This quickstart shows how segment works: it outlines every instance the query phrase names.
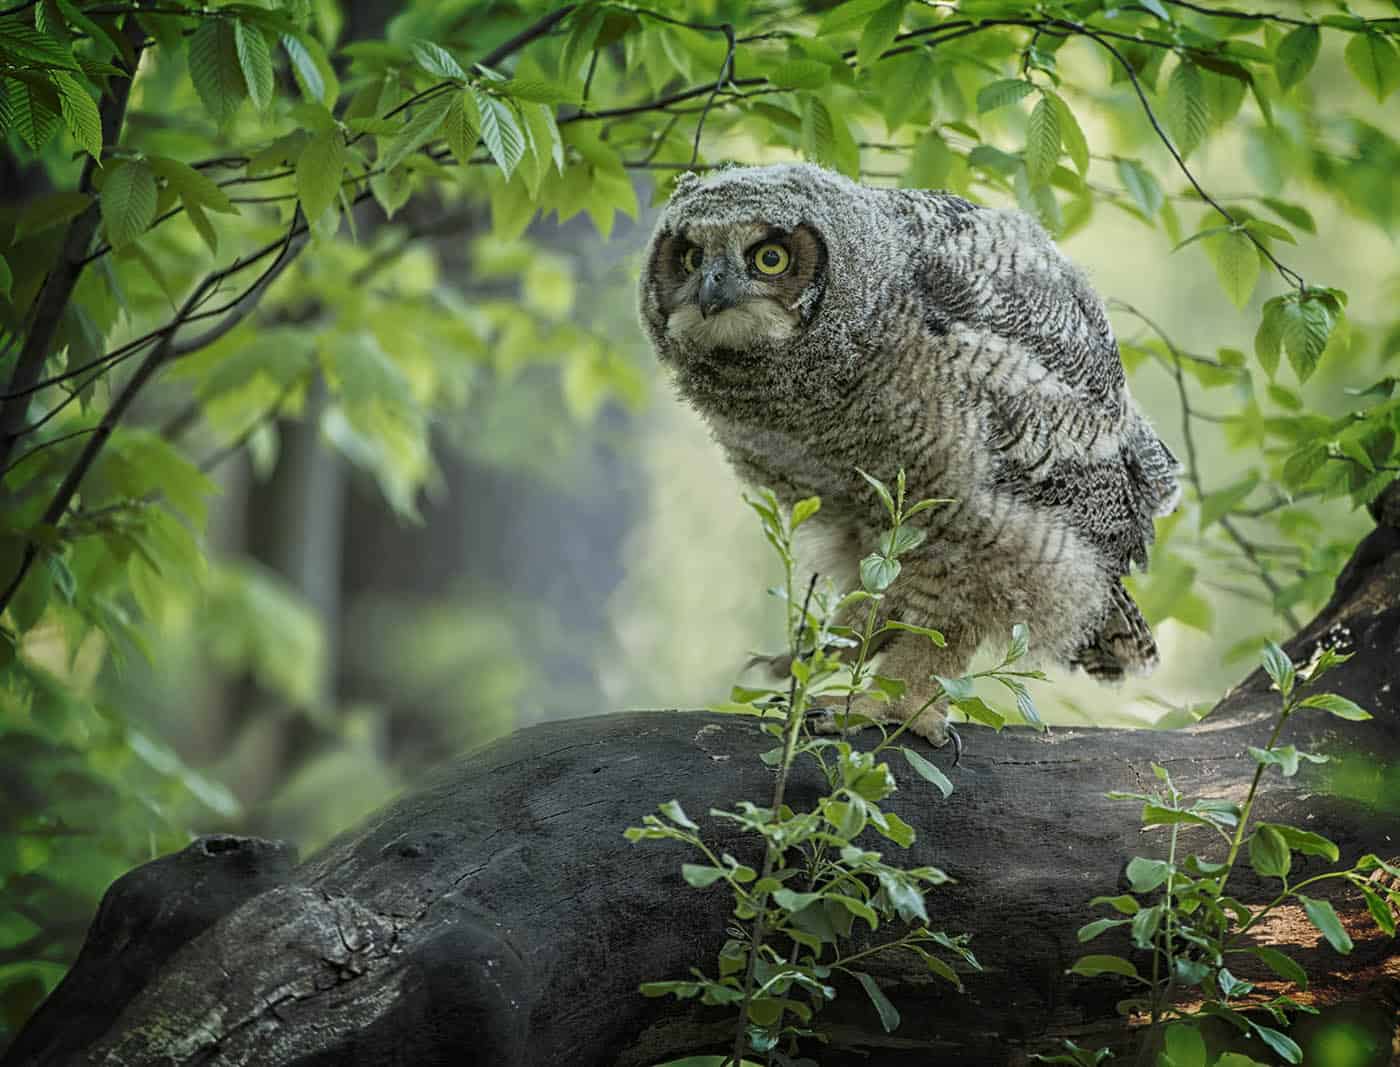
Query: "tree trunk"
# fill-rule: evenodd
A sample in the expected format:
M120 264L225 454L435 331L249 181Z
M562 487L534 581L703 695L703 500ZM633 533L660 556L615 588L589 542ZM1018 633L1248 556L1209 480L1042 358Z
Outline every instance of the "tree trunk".
M530 728L443 766L421 786L292 871L282 853L255 839L207 839L128 874L108 892L79 963L18 1039L6 1063L337 1064L647 1065L726 1045L729 1012L638 996L638 983L712 969L729 910L724 891L691 889L679 877L684 848L625 842L622 830L673 797L693 816L744 798L766 802L773 774L757 757L773 743L750 719L695 712L640 712L561 722ZM912 955L872 965L904 1019L887 1035L858 988L846 988L820 1019L832 1042L814 1053L822 1065L1017 1064L1064 1036L1089 1044L1122 1035L1114 1005L1128 990L1112 980L1065 974L1082 952L1074 931L1099 914L1088 898L1122 891L1127 858L1162 853L1161 834L1142 834L1135 805L1105 798L1108 790L1150 791L1153 761L1166 765L1186 794L1241 798L1255 767L1245 746L1263 745L1278 703L1264 676L1256 671L1197 726L1174 732L1056 729L1051 733L966 731L968 746L949 799L897 766L902 786L889 806L919 831L903 865L938 864L958 880L928 894L934 928L970 933L984 972L966 975L965 995L928 979ZM1343 573L1327 608L1287 645L1295 661L1306 661L1321 642L1356 653L1327 684L1375 713L1366 723L1300 712L1286 725L1282 744L1393 767L1400 755L1396 686L1400 681L1400 535L1391 500ZM1331 897L1357 947L1348 958L1334 954L1295 908L1259 935L1290 949L1311 980L1300 1001L1345 1011L1385 1040L1370 1062L1389 1063L1400 990L1400 949L1376 932L1358 895L1346 890ZM1366 804L1327 767L1308 764L1293 778L1269 777L1259 817L1311 828L1338 842L1344 864L1369 851L1391 860L1400 853L1400 808L1394 795ZM721 820L699 818L711 847L755 862L754 845ZM797 810L824 791L815 768L799 762L787 794ZM1244 864L1231 889L1247 902L1268 899ZM1324 869L1321 859L1299 857L1305 875ZM1129 951L1106 937L1094 951ZM1209 848L1185 829L1186 848Z

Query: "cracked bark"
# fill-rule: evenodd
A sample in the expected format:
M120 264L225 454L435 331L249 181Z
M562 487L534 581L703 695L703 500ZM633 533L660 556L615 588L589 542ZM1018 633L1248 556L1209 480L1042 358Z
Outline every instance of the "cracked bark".
M677 798L691 815L771 791L771 774L756 757L773 743L748 720L697 712L638 712L559 722L524 730L439 768L424 784L294 868L285 850L254 839L209 839L129 873L109 890L75 969L20 1035L4 1064L464 1064L646 1067L687 1053L722 1050L730 1026L726 1012L639 997L637 983L712 966L728 917L724 893L686 887L678 868L692 857L677 845L628 845L621 832L665 800ZM959 880L928 895L935 928L971 932L984 969L961 996L915 971L912 957L871 966L904 1017L900 1029L886 1036L859 989L847 988L821 1018L833 1042L814 1054L824 1067L860 1064L1018 1064L1063 1036L1090 1044L1118 1033L1114 1004L1127 991L1112 980L1071 978L1064 971L1082 951L1074 931L1097 913L1087 899L1121 891L1126 858L1161 853L1161 835L1141 835L1134 805L1106 800L1107 790L1141 790L1153 761L1168 762L1188 795L1242 794L1254 766L1245 747L1264 742L1275 696L1257 671L1227 695L1204 722L1179 732L1056 729L1051 736L973 731L949 800L897 766L901 787L891 807L920 832L907 864L936 863ZM1322 642L1340 642L1357 653L1327 685L1373 711L1375 719L1355 724L1320 714L1294 716L1279 743L1394 765L1400 756L1400 506L1398 497L1340 575L1332 601L1286 647L1297 662ZM1304 999L1370 1025L1386 1040L1376 1064L1389 1063L1400 990L1400 950L1371 926L1360 897L1344 891L1331 897L1357 944L1349 958L1334 955L1301 918L1286 912L1259 935L1289 947L1311 978ZM1333 767L1306 766L1292 779L1271 778L1258 817L1312 828L1337 840L1345 863L1363 852L1400 857L1400 806L1366 804L1333 784ZM755 862L753 846L720 820L698 818L712 847ZM788 788L795 809L820 792L819 776L800 764ZM1266 889L1242 871L1231 884L1242 899L1260 901ZM1323 862L1299 857L1294 869L1314 874ZM1095 951L1130 951L1106 936Z

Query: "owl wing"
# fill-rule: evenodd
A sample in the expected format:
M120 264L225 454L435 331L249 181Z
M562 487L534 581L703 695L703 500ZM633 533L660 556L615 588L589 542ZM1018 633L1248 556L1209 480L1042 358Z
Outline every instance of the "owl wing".
M942 216L943 229L928 251L926 320L931 330L945 337L945 349L984 416L986 443L992 454L992 479L995 490L1065 517L1081 536L1095 546L1113 575L1126 574L1134 563L1145 567L1147 546L1154 540L1153 517L1172 511L1178 495L1177 461L1133 403L1105 308L1080 271L1062 255L1036 221L1021 212L984 210L952 196L934 208ZM1089 669L1107 676L1127 666L1147 666L1153 654L1151 637L1134 604L1114 576L1110 618Z

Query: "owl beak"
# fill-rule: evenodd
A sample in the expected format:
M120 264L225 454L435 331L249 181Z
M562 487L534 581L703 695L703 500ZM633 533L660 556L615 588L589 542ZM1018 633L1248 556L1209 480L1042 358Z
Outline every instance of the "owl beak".
M723 267L706 272L702 278L699 296L699 305L702 317L708 317L718 312L732 308L737 304L739 295L738 277Z

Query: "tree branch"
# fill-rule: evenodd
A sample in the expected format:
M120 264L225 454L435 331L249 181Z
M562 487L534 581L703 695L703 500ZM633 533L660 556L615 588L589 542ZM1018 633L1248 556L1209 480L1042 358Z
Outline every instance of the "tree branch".
M95 200L69 223L56 264L46 278L34 303L30 326L6 389L7 398L0 400L0 468L5 467L27 417L29 388L39 377L83 269L86 254L99 224L101 212ZM118 142L124 121L136 72L134 67L125 79L116 81L110 88L111 95L102 102L100 112L103 145L112 145ZM81 192L90 193L100 162L89 155L78 186ZM139 60L142 31L133 19L124 30Z
M1154 131L1199 196L1232 226L1239 227L1239 223L1233 214L1207 192L1187 166L1176 146L1161 125L1148 99L1135 70L1118 48L1106 39L1107 35L1082 24L1053 19L1053 23L1088 37L1110 53L1126 74ZM1284 279L1300 290L1306 290L1307 286L1302 276L1279 260L1261 239L1247 229L1240 228L1238 232L1243 233Z
M244 293L224 307L225 318L217 325L191 341L177 347L175 340L180 328L194 319L194 309L225 279L245 269L269 253L265 250L208 275L197 285L164 333L160 341L142 362L114 399L51 500L38 525L54 527L59 523L89 470L137 395L165 363L203 347L224 335L241 321L265 290L291 263L304 247L305 223L292 227L284 239L271 245L270 249L281 249L276 259ZM19 566L0 598L0 614L5 610L37 557L39 544L31 539L27 544Z

